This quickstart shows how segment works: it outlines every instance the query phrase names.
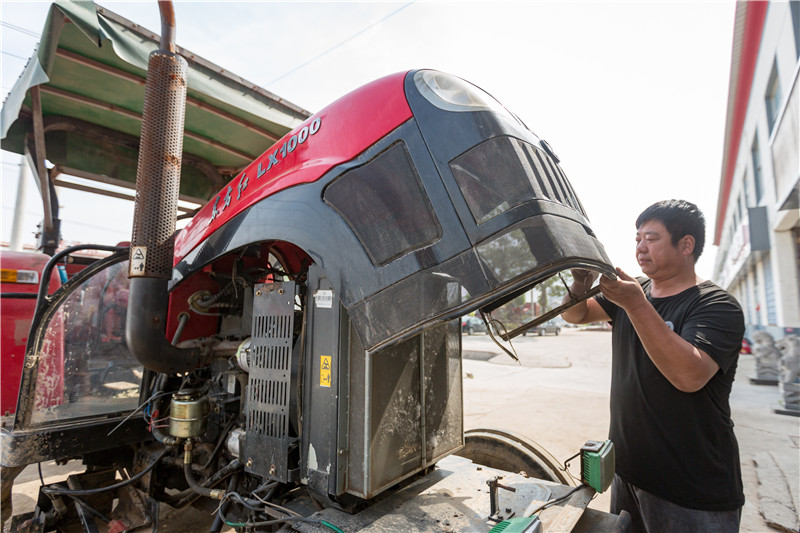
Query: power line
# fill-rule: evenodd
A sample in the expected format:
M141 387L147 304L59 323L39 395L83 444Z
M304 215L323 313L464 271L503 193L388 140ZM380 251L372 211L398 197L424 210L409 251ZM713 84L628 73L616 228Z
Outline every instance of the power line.
M13 54L4 50L2 50L1 53L6 55L25 61L26 61L30 58L20 56L15 54Z
M267 87L284 78L333 51L375 26L381 23L395 15L413 3L413 0L412 0L399 8L380 19L372 23L323 52L303 63L274 79L266 84Z
M63 224L67 224L79 226L91 229L103 231L109 233L122 234L126 235L130 233L130 229L122 228L111 228L107 226L100 226L85 222L81 222L77 220L69 218L62 218L61 221L63 230ZM41 217L43 213L26 210L22 211L26 216L35 217ZM3 205L2 209L6 211L13 211L17 208L14 206Z
M4 21L0 21L0 25L17 31L24 34L37 38L39 37L39 34L27 29Z

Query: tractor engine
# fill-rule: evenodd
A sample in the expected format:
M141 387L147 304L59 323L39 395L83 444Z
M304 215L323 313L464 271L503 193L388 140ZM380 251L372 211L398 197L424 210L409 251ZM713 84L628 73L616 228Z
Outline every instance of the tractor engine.
M185 448L186 482L191 488L197 476L206 493L238 465L244 467L240 481L249 492L263 485L306 486L311 497L322 505L354 509L358 503L433 465L439 459L457 450L463 443L460 340L458 321L448 321L386 348L369 354L362 346L335 291L321 269L313 264L294 274L278 261L270 246L253 246L214 264L175 290L169 315L181 317L172 332L177 348L199 350L212 359L212 364L174 377L152 373L145 416L154 437L165 445ZM219 329L217 334L181 342L180 337L212 326ZM446 298L449 283L443 279L438 290ZM203 287L191 293L190 286ZM186 308L177 309L180 300Z

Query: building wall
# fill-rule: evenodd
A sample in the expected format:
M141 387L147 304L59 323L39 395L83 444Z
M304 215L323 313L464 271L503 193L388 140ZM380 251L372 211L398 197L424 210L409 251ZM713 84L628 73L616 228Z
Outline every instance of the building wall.
M798 75L799 71L800 16L791 12L799 7L785 2L770 2L765 18L739 147L726 147L737 152L735 167L715 263L714 279L738 298L744 309L748 329L764 328L772 331L776 338L783 335L786 328L800 328L800 252L798 238L800 231L800 211L790 198L798 194L797 184L800 177L800 165L797 161L800 144L797 140L797 108L786 103L797 105L790 98L800 98L797 94ZM778 94L771 118L767 95ZM766 224L757 223L765 211ZM737 91L730 91L732 99ZM760 213L752 208L762 208ZM777 85L777 93L771 91Z

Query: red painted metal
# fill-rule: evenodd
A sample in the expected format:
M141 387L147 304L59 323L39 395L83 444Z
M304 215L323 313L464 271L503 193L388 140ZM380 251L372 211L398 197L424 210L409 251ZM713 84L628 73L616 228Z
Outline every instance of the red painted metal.
M259 201L289 187L317 180L331 168L355 157L411 117L412 113L406 99L403 85L406 73L402 72L379 79L348 94L309 118L281 139L266 152L256 159L227 185L193 218L189 225L176 236L174 261L175 265L201 242L233 217Z
M746 4L746 12L739 69L739 74L736 81L735 102L731 123L731 134L729 142L726 146L726 159L724 163L724 177L717 215L714 244L719 245L729 198L744 123L746 116L755 69L758 57L765 18L769 3L765 1L751 1Z
M36 304L36 299L22 299L0 298L0 314L3 318L3 323L0 329L0 343L2 386L0 390L0 411L3 415L15 412L29 331ZM36 271L41 274L50 257L39 252L16 252L4 250L0 252L0 263L3 269L26 270ZM7 283L0 283L0 293L20 293L37 294L40 284ZM50 280L49 291L54 292L61 284L55 268ZM58 389L54 394L61 394Z

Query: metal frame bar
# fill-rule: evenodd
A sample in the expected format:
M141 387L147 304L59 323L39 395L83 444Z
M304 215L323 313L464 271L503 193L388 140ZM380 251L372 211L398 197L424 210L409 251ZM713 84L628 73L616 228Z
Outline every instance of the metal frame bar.
M572 297L567 303L562 304L555 308L511 331L498 335L502 340L507 341L530 329L551 319L559 315L564 311L570 308L576 304L586 300L592 297L600 292L600 286L595 287L576 297Z
M46 154L45 149L44 128L41 101L40 86L36 85L30 89L32 104L33 132L34 152L31 156L34 166L35 173L39 186L43 204L44 214L44 231L48 231L52 230L54 226L53 205L50 187L50 181L45 164Z
M104 73L116 78L135 83L144 87L146 82L145 78L102 63L84 56L75 53L59 47L56 51L57 56ZM187 96L187 104L229 121L233 122L245 128L254 133L259 134L274 142L280 139L279 136L251 123L244 119L212 106L195 98Z
M267 90L234 74L211 62L181 47L176 45L176 52L185 58L188 62L210 71L236 84L244 86L259 99L269 100L277 108L281 107L286 111L280 110L288 115L304 115L303 119L311 116L310 112L281 98ZM161 37L139 25L132 22L117 14L97 5L96 13L129 29L133 32L156 43L160 42Z
M110 185L135 191L135 184L130 182L65 166L61 165L56 165L53 169L53 177L57 176L62 174L90 180ZM128 194L116 192L75 183L61 179L56 179L54 184L60 187L84 191L129 200L135 200L135 194ZM178 200L192 203L201 206L205 205L208 201L202 199L185 195L180 195ZM178 210L182 212L192 212L197 208L191 208L178 206Z
M45 138L52 132L60 131L73 132L102 141L106 141L128 147L138 152L140 141L139 137L75 118L53 115L45 118L44 123ZM212 188L221 189L233 176L222 177L222 174L235 174L239 171L230 172L226 169L217 167L199 155L183 152L183 165L195 168L207 177ZM128 183L135 183L72 168L62 165L56 165L60 173L68 174L123 187L128 187ZM179 199L196 203L203 204L208 200L200 198L183 195ZM248 160L242 167L246 166L252 160Z
M31 89L32 94L34 89L39 90L43 93L63 98L81 104L113 112L117 114L131 118L141 122L143 118L142 114L123 108L119 106L74 93L66 90L48 86L37 86ZM253 160L258 154L252 155L214 140L198 134L184 130L183 134L185 137L221 150L249 161ZM34 120L36 120L36 110L34 105Z

